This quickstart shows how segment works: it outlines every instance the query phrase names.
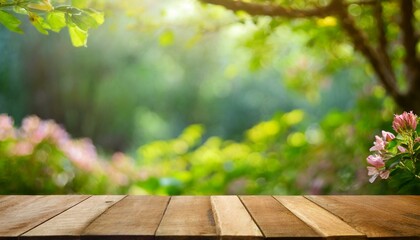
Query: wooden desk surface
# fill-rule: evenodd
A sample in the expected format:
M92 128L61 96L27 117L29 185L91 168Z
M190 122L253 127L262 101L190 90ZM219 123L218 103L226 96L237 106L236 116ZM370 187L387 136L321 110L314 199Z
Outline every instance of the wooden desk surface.
M176 196L172 197L160 196L109 195L105 196L74 195L31 196L0 196L0 239L248 239L358 239L375 238L398 239L420 239L420 196Z

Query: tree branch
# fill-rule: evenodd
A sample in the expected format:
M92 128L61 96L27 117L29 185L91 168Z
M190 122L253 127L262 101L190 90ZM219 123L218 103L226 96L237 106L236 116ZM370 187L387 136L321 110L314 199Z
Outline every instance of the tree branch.
M410 85L410 90L416 89L420 86L413 86L415 85L419 85L418 80L419 82L419 70L420 62L417 56L416 51L416 47L418 40L415 35L413 24L414 15L413 2L412 0L400 0L400 7L402 12L401 17L400 25L402 33L402 43L404 47L405 51L405 56L404 61L406 69L405 68L407 79Z
M235 0L200 0L201 2L223 6L227 9L235 11L244 11L251 15L258 16L264 16L281 17L294 18L317 17L325 17L331 15L333 11L333 7L332 4L327 5L322 7L317 7L310 9L301 10L301 9L286 8L278 5L268 4L252 3Z
M400 106L407 105L407 97L401 94L396 82L396 78L387 50L386 25L383 19L382 6L379 0L356 0L353 2L346 2L342 0L331 0L327 5L319 7L314 7L310 9L299 9L287 8L280 5L257 3L244 2L240 0L200 0L201 2L223 6L227 9L235 11L241 10L246 12L251 15L258 16L284 17L289 18L327 17L332 15L337 17L341 22L343 28L347 33L356 50L362 53L374 70L379 80L387 91ZM363 5L370 5L374 7L376 17L379 30L378 40L379 44L378 49L373 48L366 35L362 30L358 28L353 17L349 14L347 9L349 5L353 3ZM410 69L414 69L418 66L415 51L415 47L417 42L414 36L412 21L413 17L412 10L413 7L412 0L400 0L405 11L411 12L411 15L404 15L401 25L404 33L404 42L407 52L406 61L410 61ZM416 86L420 90L420 80L417 76Z
M337 6L338 14L344 29L348 34L352 41L356 49L362 53L367 59L373 68L379 79L379 80L387 91L399 104L401 100L401 96L396 85L396 80L394 75L391 69L385 64L381 58L370 44L366 35L363 31L357 28L355 21L347 12L347 6L343 4L341 0L333 0Z
M387 66L391 71L394 78L395 78L395 74L393 70L392 64L390 58L388 54L388 41L386 35L386 25L384 21L383 14L383 10L382 3L379 1L374 1L373 8L374 12L374 16L376 20L378 31L378 47L377 49L378 53L382 58Z

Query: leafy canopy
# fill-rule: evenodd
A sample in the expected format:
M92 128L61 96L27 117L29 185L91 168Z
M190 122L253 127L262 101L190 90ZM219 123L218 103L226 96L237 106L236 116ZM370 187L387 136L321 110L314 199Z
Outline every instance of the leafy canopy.
M104 21L104 14L91 8L87 8L84 0L72 1L70 5L62 1L38 0L0 0L0 23L13 32L24 33L20 26L21 26L22 22L18 15L26 15L29 19L30 22L40 33L48 35L49 31L60 32L63 28L67 27L73 46L77 47L86 46L89 29L99 27Z

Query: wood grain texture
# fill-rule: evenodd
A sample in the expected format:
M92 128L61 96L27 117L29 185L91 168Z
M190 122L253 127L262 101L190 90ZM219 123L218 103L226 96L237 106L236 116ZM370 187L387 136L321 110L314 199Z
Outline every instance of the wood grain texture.
M85 228L95 219L107 209L114 204L123 198L125 196L112 195L107 196L92 196L86 200L38 226L22 235L21 238L28 239L39 239L52 238L56 239L59 235L63 239L80 239L80 236Z
M271 196L214 196L210 197L188 196L167 197L151 196L83 196L79 195L57 196L48 196L2 195L0 199L0 239L64 239L144 239L220 239L229 240L238 239L249 240L254 239L344 239L420 239L420 196Z
M95 220L87 227L82 235L82 239L153 239L154 235L169 201L170 197L156 196L128 196L117 203L116 203Z
M79 203L90 196L74 195L71 196L12 196L4 198L0 204L0 236L5 237L16 237L35 227L53 217Z
M419 215L420 197L406 197L402 196L398 197L388 196L307 196L307 198L338 216L352 227L365 234L370 238L380 238L399 239L403 238L416 239L420 239L420 220Z
M215 220L217 228L217 234L224 240L239 239L246 240L263 239L263 236L257 225L256 225L246 209L240 200L237 196L211 196L211 202Z
M316 239L321 239L320 235L313 230L302 221L291 213L291 212L277 201L271 196L240 196L240 198L251 215L259 227L266 238L273 239L297 239L295 238L303 239L307 238Z
M211 206L210 197L198 196L173 196L170 201L161 223L156 233L156 239L177 239L175 240L184 239L218 239L216 229L215 223Z
M359 201L364 203L372 207L378 208L382 210L386 209L387 212L394 214L412 218L420 221L420 196L400 196L396 195L394 196L345 196L346 199L350 201Z
M324 209L310 201L302 196L275 196L276 199L287 208L294 214L320 234L327 238L342 239L348 238L355 239L364 239L367 237L365 235L359 232L333 214Z

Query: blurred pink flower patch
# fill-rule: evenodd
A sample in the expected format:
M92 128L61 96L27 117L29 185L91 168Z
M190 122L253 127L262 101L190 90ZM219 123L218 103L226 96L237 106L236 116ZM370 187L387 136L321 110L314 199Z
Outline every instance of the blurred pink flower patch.
M15 135L14 123L12 118L5 114L0 114L0 141L5 140L9 138L13 138L17 137Z
M63 151L71 161L84 170L89 171L93 170L98 164L97 160L98 158L95 147L89 139L81 139L79 140L67 141L62 144L61 147Z

